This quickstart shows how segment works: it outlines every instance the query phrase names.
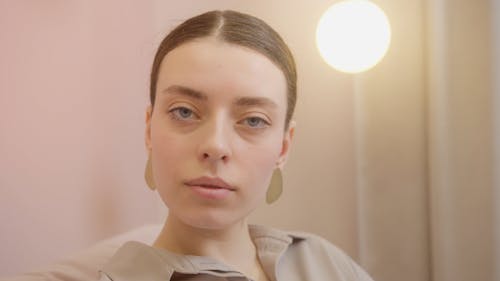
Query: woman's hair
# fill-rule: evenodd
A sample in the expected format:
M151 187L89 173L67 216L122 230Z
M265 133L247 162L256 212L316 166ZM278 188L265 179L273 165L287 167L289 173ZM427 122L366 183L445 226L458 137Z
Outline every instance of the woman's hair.
M297 76L295 63L291 52L286 44L279 34L267 24L263 21L253 16L235 11L225 10L227 11L213 11L207 12L189 19L178 26L165 37L158 48L153 64L150 79L150 95L151 105L154 105L156 92L156 86L158 78L160 66L163 59L168 53L177 47L192 40L207 37L214 37L222 41L249 48L265 56L281 69L286 79L287 85L287 110L285 122L285 128L287 128L294 111L296 101L297 91L296 86Z

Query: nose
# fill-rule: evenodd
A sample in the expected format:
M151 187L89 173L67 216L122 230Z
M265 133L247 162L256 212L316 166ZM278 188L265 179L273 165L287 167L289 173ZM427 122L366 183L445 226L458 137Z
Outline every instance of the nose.
M207 161L212 163L221 161L226 162L230 159L232 153L230 143L230 126L225 124L224 120L220 120L220 118L211 122L207 122L204 127L201 134L199 135L200 141L198 154L201 161Z

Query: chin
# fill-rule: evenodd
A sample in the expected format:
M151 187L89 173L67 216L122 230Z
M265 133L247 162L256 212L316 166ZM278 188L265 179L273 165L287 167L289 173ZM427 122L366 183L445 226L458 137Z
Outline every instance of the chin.
M235 216L234 212L231 214L213 214L211 215L206 213L199 215L195 216L185 217L181 219L184 223L189 225L194 228L204 229L211 230L222 230L243 222L246 221L246 216Z

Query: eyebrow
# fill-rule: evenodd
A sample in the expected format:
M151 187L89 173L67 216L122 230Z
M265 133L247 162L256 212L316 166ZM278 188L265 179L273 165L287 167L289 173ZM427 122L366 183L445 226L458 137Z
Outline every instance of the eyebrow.
M242 107L261 106L274 108L278 107L276 103L272 100L266 97L240 97L233 103L235 106ZM177 85L172 85L161 92L163 93L178 94L200 100L208 100L208 95L202 92L185 86Z
M278 107L276 103L270 99L266 97L242 97L237 99L234 103L236 106L240 107L261 106L274 108Z
M178 94L197 99L202 100L207 100L208 96L202 92L184 86L176 85L172 85L162 91L162 93L165 93Z

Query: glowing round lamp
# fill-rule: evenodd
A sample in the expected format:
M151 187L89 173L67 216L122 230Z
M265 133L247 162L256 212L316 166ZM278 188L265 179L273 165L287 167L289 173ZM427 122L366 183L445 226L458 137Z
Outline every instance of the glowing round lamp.
M316 43L320 53L323 58L329 65L338 70L343 72L354 73L361 72L369 69L375 65L383 58L387 51L390 43L391 33L389 21L384 12L375 4L367 0L346 0L333 4L322 16L318 24L316 32Z

